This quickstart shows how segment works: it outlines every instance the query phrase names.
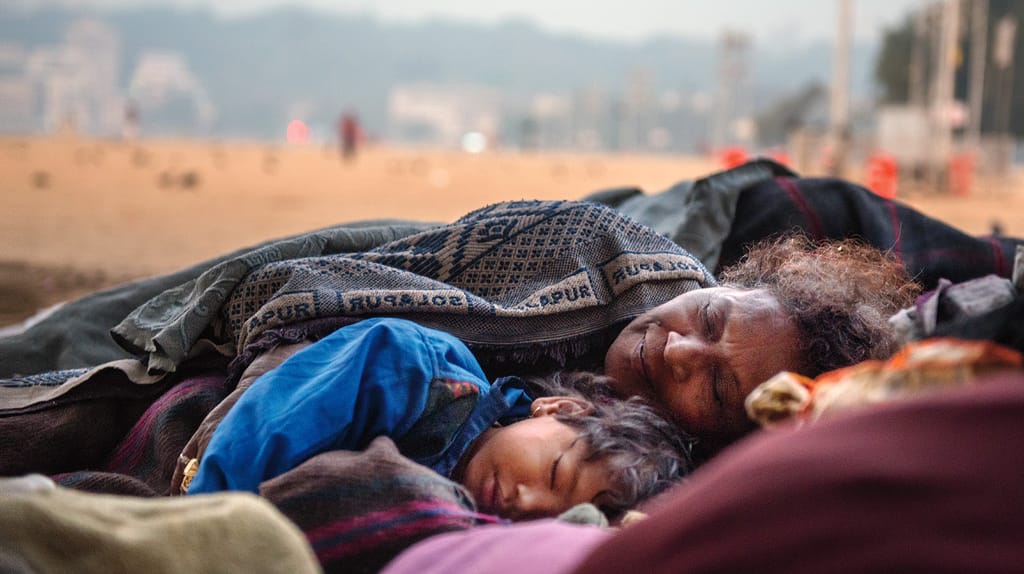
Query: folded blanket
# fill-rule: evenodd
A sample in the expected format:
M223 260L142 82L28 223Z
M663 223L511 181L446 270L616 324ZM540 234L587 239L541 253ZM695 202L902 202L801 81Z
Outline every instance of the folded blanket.
M249 494L231 493L176 499L151 499L83 493L61 488L4 494L0 486L0 569L5 572L60 573L154 572L192 574L199 572L247 572L314 573L320 570L302 533L267 502Z

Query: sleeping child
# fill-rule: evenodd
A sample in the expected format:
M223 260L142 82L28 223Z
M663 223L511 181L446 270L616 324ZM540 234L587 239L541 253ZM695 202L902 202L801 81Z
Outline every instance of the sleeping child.
M289 471L315 455L329 450L364 450L376 436L389 436L404 456L466 486L481 511L514 520L556 516L580 503L592 503L613 518L666 488L690 470L690 439L639 397L620 401L603 392L600 377L588 373L560 374L544 380L503 377L490 384L468 347L452 336L399 318L368 319L340 329L296 353L254 381L216 428L189 482L187 473L183 488L189 494L231 490L257 491L260 483Z

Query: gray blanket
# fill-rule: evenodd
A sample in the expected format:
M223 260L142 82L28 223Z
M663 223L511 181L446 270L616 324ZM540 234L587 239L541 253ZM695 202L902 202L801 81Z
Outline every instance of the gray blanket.
M87 368L115 360L129 358L133 355L117 344L110 334L111 329L120 322L134 309L150 299L170 290L176 293L207 282L209 277L229 272L239 276L260 262L296 257L342 252L358 252L431 227L436 224L394 220L377 220L343 224L290 237L272 240L250 247L241 249L170 274L129 283L95 293L63 305L43 320L17 334L0 338L0 379L67 369Z

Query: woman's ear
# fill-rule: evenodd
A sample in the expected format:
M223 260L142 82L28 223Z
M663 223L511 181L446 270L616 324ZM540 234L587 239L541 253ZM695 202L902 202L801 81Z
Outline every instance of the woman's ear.
M581 398L565 396L552 396L535 399L531 405L531 412L534 417L559 414L564 415L587 415L593 411L593 405L588 401Z

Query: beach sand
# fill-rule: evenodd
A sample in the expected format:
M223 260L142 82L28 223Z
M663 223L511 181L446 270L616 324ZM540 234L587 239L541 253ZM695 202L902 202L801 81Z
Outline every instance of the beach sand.
M42 307L125 281L169 272L244 246L342 222L376 218L400 218L445 222L481 206L503 200L578 198L602 188L629 186L656 193L681 180L701 177L719 169L713 160L700 157L498 152L473 155L450 151L374 147L363 150L354 162L345 163L334 148L276 146L247 142L148 140L123 142L63 136L0 138L0 325L18 321ZM1017 174L1006 181L981 181L969 198L920 191L899 196L901 200L973 234L990 233L995 222L1006 235L1024 235L1024 178ZM859 173L850 173L848 179L860 181Z

